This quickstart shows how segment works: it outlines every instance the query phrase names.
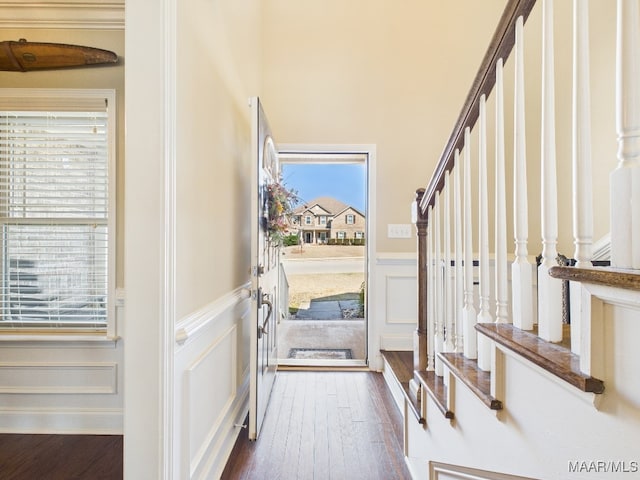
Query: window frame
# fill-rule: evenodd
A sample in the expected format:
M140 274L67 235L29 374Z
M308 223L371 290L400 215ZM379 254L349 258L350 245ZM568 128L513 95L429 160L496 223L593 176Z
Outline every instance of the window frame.
M117 106L115 89L58 89L0 88L0 111L15 110L12 106L18 104L25 110L44 111L48 110L87 111L83 105L100 102L100 98L104 100L107 117L107 219L105 223L107 230L107 306L106 325L93 328L74 328L73 324L38 328L14 326L4 327L0 324L0 338L20 340L26 336L35 336L43 338L76 340L81 337L117 339L116 307L119 302L117 295L116 249L117 241L117 211L116 207L117 189Z
M355 225L355 214L346 214L345 217L345 223L348 225Z

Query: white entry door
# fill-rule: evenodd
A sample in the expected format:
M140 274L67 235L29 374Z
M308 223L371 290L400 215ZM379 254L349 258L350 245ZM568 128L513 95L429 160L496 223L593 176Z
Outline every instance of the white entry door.
M270 241L267 229L268 221L268 187L279 179L279 165L276 147L262 107L258 98L251 98L253 170L251 187L252 197L251 236L252 299L250 389L249 437L252 441L257 439L263 422L277 370L277 330L279 309L280 248L276 243Z

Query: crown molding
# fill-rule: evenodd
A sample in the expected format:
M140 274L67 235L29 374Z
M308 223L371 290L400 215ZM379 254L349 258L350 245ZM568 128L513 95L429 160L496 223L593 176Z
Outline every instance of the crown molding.
M113 0L106 2L102 0L69 0L56 2L44 1L37 2L24 0L14 0L12 1L0 1L0 28L33 28L62 29L95 29L124 30L125 22L125 0Z

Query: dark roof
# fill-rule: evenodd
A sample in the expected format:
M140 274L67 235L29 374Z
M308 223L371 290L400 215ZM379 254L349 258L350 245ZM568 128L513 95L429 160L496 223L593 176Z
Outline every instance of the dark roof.
M334 215L350 207L349 206L338 200L332 197L318 197L310 201L301 204L294 210L294 214L300 214L312 208L317 205L331 214L329 215Z
M345 211L350 209L357 213L363 217L365 217L365 215L357 209L354 207L350 206L346 206L343 210L336 212L332 215L335 215L333 216L341 214Z

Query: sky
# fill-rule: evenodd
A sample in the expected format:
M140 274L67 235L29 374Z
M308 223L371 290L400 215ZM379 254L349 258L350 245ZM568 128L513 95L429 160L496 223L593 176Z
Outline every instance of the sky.
M297 191L303 202L308 202L318 197L325 196L331 196L356 209L365 214L366 196L366 170L365 163L351 164L326 163L322 164L281 163L282 181L286 187Z

